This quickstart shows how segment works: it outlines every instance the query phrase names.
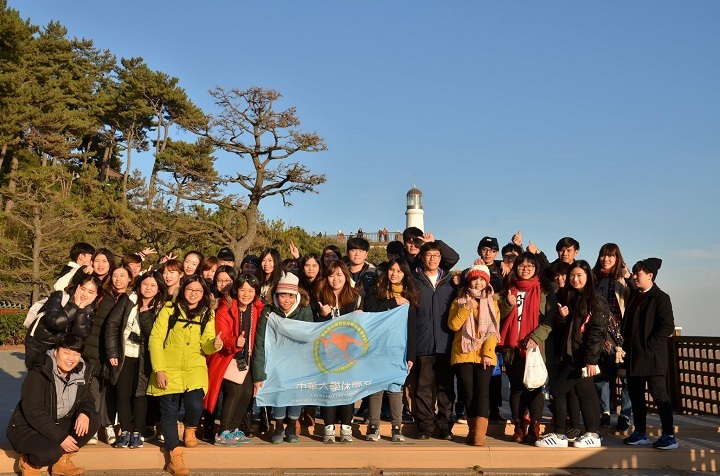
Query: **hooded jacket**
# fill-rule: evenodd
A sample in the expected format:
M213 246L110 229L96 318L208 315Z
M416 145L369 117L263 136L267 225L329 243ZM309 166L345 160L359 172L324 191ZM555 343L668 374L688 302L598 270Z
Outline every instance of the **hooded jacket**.
M416 316L417 330L417 343L416 352L418 356L441 354L450 354L454 333L448 326L448 319L450 307L455 296L456 291L452 283L452 276L441 268L439 270L439 276L435 288L431 283L421 268L417 268L414 274L420 293L420 301Z

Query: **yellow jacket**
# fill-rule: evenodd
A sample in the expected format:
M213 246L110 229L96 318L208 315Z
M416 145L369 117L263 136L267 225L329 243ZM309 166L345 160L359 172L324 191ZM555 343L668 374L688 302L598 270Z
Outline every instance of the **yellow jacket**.
M451 350L451 365L462 363L482 363L483 357L488 357L492 359L493 366L497 364L497 358L495 350L497 342L494 335L489 336L483 343L480 349L473 352L463 353L461 345L461 334L460 330L472 313L478 311L471 311L464 306L458 306L458 301L456 298L451 305L448 320L448 327L455 332ZM499 312L498 305L496 300L491 300L496 311L496 316L499 316Z

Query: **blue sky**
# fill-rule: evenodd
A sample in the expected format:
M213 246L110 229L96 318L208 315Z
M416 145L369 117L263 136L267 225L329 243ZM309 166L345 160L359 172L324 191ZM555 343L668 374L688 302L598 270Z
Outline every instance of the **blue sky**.
M685 335L720 335L720 316L708 296L716 292L720 267L719 179L720 125L720 1L502 2L464 1L451 2L397 1L138 2L26 1L10 0L9 4L36 25L58 19L72 35L87 38L120 57L142 56L151 67L177 77L194 102L208 112L214 110L207 91L214 86L245 88L253 84L283 93L282 107L297 106L303 130L317 131L327 142L329 151L300 157L314 172L327 174L328 182L315 194L295 196L293 208L283 208L279 200L262 203L263 214L313 231L404 229L405 192L415 184L424 192L426 228L460 252L462 267L471 264L479 238L489 234L504 242L518 229L551 256L557 239L570 234L581 242L580 257L593 263L603 242L617 242L629 263L654 255L664 259L657 283L673 298L677 325L683 326ZM218 167L226 173L236 167L234 158L219 156Z

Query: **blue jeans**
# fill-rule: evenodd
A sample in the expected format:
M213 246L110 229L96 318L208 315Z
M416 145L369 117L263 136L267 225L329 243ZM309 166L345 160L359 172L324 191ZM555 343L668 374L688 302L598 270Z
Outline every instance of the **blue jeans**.
M596 390L600 399L601 413L611 413L611 393L610 382L606 380L596 380L595 383ZM632 407L627 387L627 379L623 378L621 380L622 384L622 388L620 396L621 402L621 410L620 414L630 419L632 412Z
M273 407L273 413L275 420L284 420L285 416L286 416L292 420L298 420L300 415L301 410L301 406L289 406L285 407Z
M180 398L182 398L185 410L183 422L186 427L197 427L202 414L203 406L204 390L200 388L183 393L163 395L159 397L159 401L163 434L165 439L165 447L169 453L179 446L178 423Z

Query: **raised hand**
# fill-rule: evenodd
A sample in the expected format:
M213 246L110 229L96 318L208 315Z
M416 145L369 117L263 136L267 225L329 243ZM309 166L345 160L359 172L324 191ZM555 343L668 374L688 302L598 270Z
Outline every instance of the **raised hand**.
M222 331L221 331L216 334L213 345L215 350L220 350L223 346L222 335Z
M243 330L238 338L237 337L236 345L238 348L242 348L244 347L246 342L245 335L244 331Z

